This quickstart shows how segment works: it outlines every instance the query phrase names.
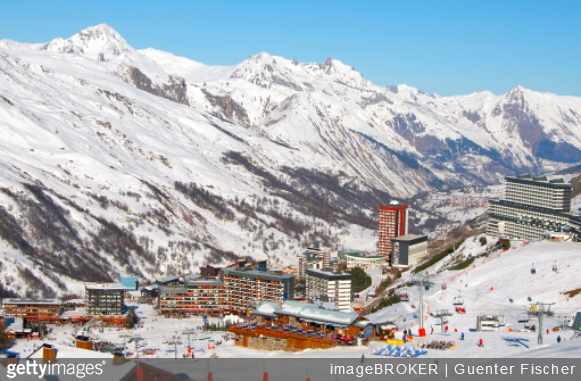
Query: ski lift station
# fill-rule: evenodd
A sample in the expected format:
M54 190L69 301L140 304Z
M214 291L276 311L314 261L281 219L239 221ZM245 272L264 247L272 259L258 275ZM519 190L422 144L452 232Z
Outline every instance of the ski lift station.
M499 331L501 324L499 315L479 315L477 318L477 332L495 332Z

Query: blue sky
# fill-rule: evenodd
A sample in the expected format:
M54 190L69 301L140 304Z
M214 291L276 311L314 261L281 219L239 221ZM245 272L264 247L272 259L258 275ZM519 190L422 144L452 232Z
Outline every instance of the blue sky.
M57 37L67 38L86 27L103 23L111 25L136 49L151 47L213 65L233 65L261 51L305 62L322 62L328 57L336 58L353 67L367 78L380 85L405 83L431 93L444 95L463 94L486 90L501 94L518 85L538 91L581 96L581 1L403 1L301 1L157 1L47 1L5 2L0 8L0 37L23 42L45 42Z

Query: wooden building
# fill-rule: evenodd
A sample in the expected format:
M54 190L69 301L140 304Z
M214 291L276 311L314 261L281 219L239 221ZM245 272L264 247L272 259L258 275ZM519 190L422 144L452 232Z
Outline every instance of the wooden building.
M376 325L369 322L357 314L325 309L317 305L299 301L288 300L281 303L265 302L261 303L253 313L255 318L253 322L235 325L230 327L230 332L235 334L236 345L258 349L298 351L309 348L326 349L343 345L347 346L366 345L368 341L377 338L376 331Z

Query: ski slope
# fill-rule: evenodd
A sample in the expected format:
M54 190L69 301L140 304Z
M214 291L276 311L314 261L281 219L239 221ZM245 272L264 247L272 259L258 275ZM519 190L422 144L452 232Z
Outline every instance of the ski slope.
M533 357L565 357L561 354L554 354L551 349L545 349L546 345L554 346L558 335L569 340L573 335L572 331L553 332L564 321L573 317L576 311L581 310L581 296L570 298L563 293L581 288L581 280L578 275L578 267L581 263L581 247L580 243L540 241L525 245L520 241L512 242L512 248L504 252L495 252L477 259L468 269L459 271L438 271L439 263L424 277L435 285L424 293L424 323L429 339L457 341L458 349L436 352L437 357L492 357L527 356L530 350ZM419 287L409 287L410 301L396 304L368 316L371 321L391 320L397 323L401 330L410 328L416 333L419 326ZM538 332L528 332L524 327L526 323L519 323L517 318L538 303L554 303L549 309L555 313L554 317L543 319L543 332L544 346L538 346ZM483 314L499 315L505 326L500 328L500 332L475 332L477 316ZM477 239L465 242L456 253L475 256L485 251ZM558 353L572 351L567 357L577 357L581 355L580 344L563 344L555 349ZM436 315L444 309L453 314L447 318L448 333L444 333ZM456 314L454 302L461 297L467 314ZM486 346L480 349L476 344L481 337ZM534 317L527 324L534 324L539 327L538 319ZM462 332L467 336L465 342L458 341ZM533 263L537 274L531 274L531 267ZM557 272L552 269L556 260ZM448 289L441 290L445 282ZM430 335L432 327L435 333Z
M577 266L581 263L581 245L577 243L555 243L542 241L522 246L518 243L506 252L490 254L487 258L477 260L466 272L443 271L427 278L436 285L425 293L424 325L428 334L425 339L417 337L419 322L418 314L419 296L417 287L409 288L410 302L393 305L367 317L372 321L395 321L401 330L411 329L416 341L407 343L409 347L416 346L419 340L434 340L455 341L457 348L447 350L429 350L425 357L481 357L490 358L523 357L547 358L581 357L581 341L573 339L573 331L564 330L554 333L553 328L559 325L559 316L572 317L577 310L581 310L581 296L569 298L562 292L581 287L581 280L578 276ZM214 349L208 349L208 340L221 341L225 332L203 332L198 328L191 341L195 356L201 358L213 356L223 357L304 358L315 357L324 358L373 356L374 351L384 346L385 342L373 341L366 347L344 347L325 350L306 350L301 352L267 351L237 347L230 341L224 341ZM144 327L129 331L146 339L140 350L147 348L157 349L157 353L151 357L170 358L176 356L172 346L166 343L175 336L181 339L182 344L178 345L177 357L181 357L187 351L188 339L181 331L203 325L202 319L197 317L186 319L166 319L158 315L151 306L141 305L137 309L139 316L143 318ZM550 308L556 312L555 317L544 319L543 344L538 344L539 333L524 330L524 324L516 322L518 314L537 302L556 303ZM474 332L477 314L490 313L504 315L506 325L497 332ZM448 319L449 333L442 332L437 319L428 314L443 309L454 310L454 300L461 292L468 314L460 315L454 312ZM54 327L50 342L59 346L72 346L71 326ZM122 345L121 331L106 329L102 333L93 330L92 336ZM457 252L477 254L485 249L478 241L467 240ZM34 345L38 346L41 342L20 340L12 350L26 355L30 354ZM530 271L530 264L534 261L537 272L534 276ZM448 288L443 293L440 285L448 281ZM551 269L557 259L558 273ZM538 326L537 318L532 318L530 322ZM559 334L563 340L559 345L556 340ZM477 345L481 338L484 343L484 348ZM465 341L460 340L461 333L465 333ZM129 349L128 354L134 355L134 351ZM530 295L532 302L527 301Z

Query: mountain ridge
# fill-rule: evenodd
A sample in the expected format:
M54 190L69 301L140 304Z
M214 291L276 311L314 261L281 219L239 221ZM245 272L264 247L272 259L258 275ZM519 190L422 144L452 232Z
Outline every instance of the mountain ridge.
M271 263L290 264L305 246L357 246L372 251L377 220L377 206L395 199L412 204L416 231L430 231L435 223L446 223L439 211L424 209L417 201L438 190L495 184L506 174L558 170L572 165L581 146L581 99L533 92L520 87L504 95L481 93L452 97L428 94L405 85L377 86L349 66L331 58L324 63L303 63L261 52L232 67L212 67L152 49L135 50L111 28L102 25L53 44L23 44L0 40L0 167L0 204L0 272L6 293L43 296L82 292L82 281L115 279L128 274L147 282L160 274L189 273L205 263L224 264L239 257L268 258Z

